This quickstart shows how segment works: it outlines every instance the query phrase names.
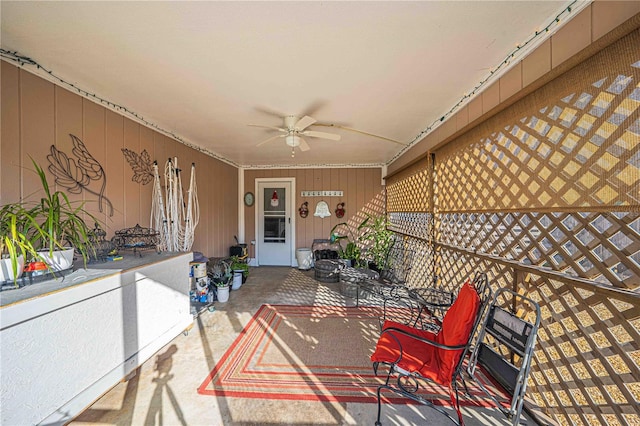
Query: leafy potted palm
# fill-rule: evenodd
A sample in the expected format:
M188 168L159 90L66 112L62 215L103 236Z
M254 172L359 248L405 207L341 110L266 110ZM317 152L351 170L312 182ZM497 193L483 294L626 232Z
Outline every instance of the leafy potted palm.
M33 209L35 219L43 232L32 236L32 242L40 249L39 255L53 272L69 269L72 265L74 250L81 255L85 265L94 246L90 238L91 230L82 217L90 218L92 222L97 223L97 219L83 208L84 203L79 203L76 207L71 203L66 194L60 191L51 192L44 170L32 159L33 164L40 179L44 195Z

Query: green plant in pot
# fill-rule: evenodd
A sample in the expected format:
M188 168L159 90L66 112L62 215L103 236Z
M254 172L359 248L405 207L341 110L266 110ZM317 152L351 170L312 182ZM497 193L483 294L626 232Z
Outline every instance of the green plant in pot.
M242 271L243 278L242 283L246 282L246 280L249 274L249 265L245 262L238 257L240 256L232 256L230 257L231 263L231 270L234 271Z
M4 205L0 208L0 253L1 257L0 268L0 282L11 281L17 286L17 279L22 275L25 260L36 259L39 257L36 249L33 244L32 239L35 236L43 238L45 235L43 230L39 226L35 218L37 209L28 209L21 203L12 203Z
M36 206L31 210L34 214L34 219L38 222L39 228L43 232L32 235L31 239L33 246L40 249L39 254L53 271L66 269L71 266L74 248L82 256L85 266L93 247L90 237L92 229L85 223L84 216L93 223L99 222L96 218L84 209L84 203L79 203L76 207L72 204L66 194L60 191L51 192L44 170L32 159L33 164L40 179L44 195ZM71 249L71 258L67 257L63 259L61 255L56 253L61 250L66 250L67 255Z
M352 266L358 267L363 266L360 247L358 246L359 238L355 236L350 226L346 222L342 222L335 225L330 232L330 242L342 241L346 241L346 244L343 248L341 243L339 254L340 258L350 260ZM365 219L357 228L358 231L365 227L368 219Z
M394 239L394 232L387 229L388 223L388 218L384 215L374 217L369 216L360 239L367 245L367 256L370 268L379 272L388 268L389 257L389 253L392 247Z

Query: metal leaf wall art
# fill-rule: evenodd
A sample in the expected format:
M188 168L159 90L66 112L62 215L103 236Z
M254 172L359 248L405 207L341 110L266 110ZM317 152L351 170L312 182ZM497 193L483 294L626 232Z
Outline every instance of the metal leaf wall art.
M70 134L73 144L72 154L76 158L70 158L69 156L52 145L50 149L50 153L47 157L49 164L48 169L55 177L55 183L66 189L71 193L76 194L80 194L83 190L87 192L98 196L98 201L99 211L103 213L105 205L109 216L113 216L113 207L108 198L103 195L106 187L106 178L104 170L95 158L91 155L82 141L74 135ZM88 187L92 181L102 182L99 190L94 190Z
M145 185L149 183L153 180L153 168L151 159L146 149L139 154L126 148L122 148L122 151L127 161L131 167L134 173L132 181Z

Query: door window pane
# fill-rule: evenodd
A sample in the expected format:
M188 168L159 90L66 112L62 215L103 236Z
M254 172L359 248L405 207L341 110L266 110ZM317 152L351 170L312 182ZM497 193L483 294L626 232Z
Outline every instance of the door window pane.
M285 188L264 188L264 243L286 243L286 216L285 208L286 204L285 193Z

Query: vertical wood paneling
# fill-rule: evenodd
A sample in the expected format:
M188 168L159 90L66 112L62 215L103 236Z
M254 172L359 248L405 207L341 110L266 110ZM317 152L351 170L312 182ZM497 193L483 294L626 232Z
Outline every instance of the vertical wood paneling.
M360 221L357 215L359 208L356 195L357 191L356 169L348 169L347 182L346 184L347 188L347 197L348 203L346 204L350 206L350 210L352 213L352 219L348 223L352 226L356 226Z
M134 182L125 180L124 190L125 198L124 212L125 224L125 228L135 226L138 222L140 215L140 185ZM141 153L139 142L139 134L140 126L129 119L125 118L124 121L124 147L137 153Z
M364 212L380 213L383 205L381 197L382 188L381 181L381 169L373 168L362 168L358 169L301 169L261 170L246 170L244 175L245 183L244 191L254 191L256 178L284 177L294 177L296 181L295 207L296 223L296 248L311 247L314 239L320 239L329 238L330 229L337 223L346 221L352 226L356 226L363 220ZM245 206L245 235L247 243L255 238L255 207L249 208ZM301 197L300 192L314 190L343 190L343 197ZM313 216L316 204L322 200L326 201L332 214L330 218L321 219ZM305 219L300 218L297 210L304 200L309 202L309 216ZM335 217L335 208L339 202L345 202L346 214L341 220Z
M318 197L312 197L312 205L310 213L310 216L313 217L313 223L312 232L315 238L326 238L322 233L322 221L319 217L313 216L316 208L316 204L322 200ZM313 179L312 186L311 190L322 190L322 169L313 169Z
M206 194L200 204L201 208L201 217L205 215L207 226L206 231L207 243L206 248L202 248L203 253L210 254L208 253L213 253L214 243L212 236L213 236L216 229L214 225L214 218L211 212L208 208L212 203L213 193L212 189L213 185L214 167L208 166L208 162L203 162L202 167L199 167L199 172L204 172L197 175L203 177L198 180L199 195Z
M73 143L70 134L72 134L84 141L83 116L83 100L80 96L54 85L55 89L55 145L57 149L63 152L72 159L76 156L72 153Z
M228 187L228 192L227 201L225 204L225 211L229 219L228 226L228 230L230 237L227 246L233 245L236 241L232 237L237 234L237 231L239 226L238 219L238 205L237 201L238 187L238 172L236 168L225 164L224 167L226 171L225 181Z
M200 252L207 253L208 251L206 237L208 229L208 225L203 217L198 224L194 238L194 247L197 246L201 248ZM202 182L204 170L200 168L204 163L200 153L196 153L194 160L196 164L195 177L196 175L196 189L200 189L198 183ZM196 192L199 203L207 205L207 193L200 190ZM185 198L188 194L188 184L185 183Z
M138 183L138 185L140 192L140 198L139 202L140 208L138 222L142 227L149 227L150 223L150 218L152 198L153 188L152 184L143 185ZM140 144L138 154L145 150L148 152L151 158L155 158L154 143L154 131L141 125L140 127Z
M332 214L330 226L327 235L330 235L330 230L338 223L344 221L344 216L343 218L339 218L335 215L335 211L337 208L338 203L343 202L342 197L330 197L331 202L329 203ZM331 180L330 185L330 190L340 190L340 169L330 169Z
M249 207L244 206L245 212L245 234L247 242L249 242L256 239L255 216L256 207L254 202L254 205ZM254 193L255 198L257 201L257 195L255 189L255 178L258 177L256 170L250 170L245 172L245 182L244 180L245 188L245 193L250 192Z
M220 212L220 206L223 202L223 197L220 185L223 176L221 168L219 166L213 170L213 175L211 183L212 184L209 190L212 192L212 197L210 202L210 206L214 220L214 228L222 230L224 221ZM219 237L214 241L213 250L214 256L221 252L221 240L226 237L219 235Z
M70 135L72 134L84 142L83 123L83 101L81 97L67 90L54 86L55 105L54 109L55 119L55 145L56 149L68 157L71 163L70 170L71 174L74 175L75 167L79 167L78 159L73 152L73 141ZM84 206L88 211L93 212L91 208L97 198L87 193L81 188L74 188L73 192L58 184L53 174L48 170L50 166L47 158L40 166L45 170L52 190L61 191L67 194L69 200L75 208L86 201ZM47 147L46 153L50 154L50 147ZM90 207L86 204L93 204Z
M69 134L73 134L81 139L89 152L103 167L107 180L105 195L113 204L114 216L109 218L106 211L99 217L104 218L108 239L118 230L138 224L148 227L153 184L143 185L132 181L133 172L120 149L125 147L139 154L146 148L153 160L158 160L160 173L164 174L164 165L169 156L179 158L179 165L183 170L183 188L188 189L191 163L196 162L197 183L200 189L201 226L196 230L197 238L192 250L202 252L208 256L226 256L237 230L237 169L205 155L88 100L2 61L2 133L0 149L0 197L2 203L16 201L22 196L29 195L28 201L35 202L41 197L40 184L31 164L30 156L44 168L53 186L54 177L48 170L47 156L50 146L54 145L77 163L77 159L72 151L73 144ZM84 191L79 194L69 194L72 199L87 200L86 209L98 213L97 195ZM102 183L96 180L90 183L89 188L98 193ZM14 184L7 188L8 180L13 180Z
M82 140L89 153L100 165L106 173L105 164L106 160L105 129L105 109L102 107L88 100L83 100L82 103L83 112L82 131L83 136ZM100 207L99 196L93 193L101 194L100 193L104 184L105 192L109 182L107 173L99 179L92 180L88 188L95 193L83 191L82 196L85 203L86 210L97 218L101 224L105 223L109 209L108 205L106 201L102 202L103 212L100 212ZM89 226L94 225L88 222Z
M1 68L1 80L0 105L2 137L0 139L0 159L2 166L0 170L0 204L19 202L21 195L22 168L20 161L20 97L19 84L20 74L18 68L0 60Z
M345 203L345 216L339 221L348 223L350 218L353 214L355 210L354 208L355 206L350 204L349 198L348 181L348 169L338 169L338 182L339 187L338 190L343 190L343 196L340 200Z
M309 218L309 215L305 218L300 217L298 209L300 208L303 202L307 201L307 209L309 209L309 197L302 197L301 192L306 186L306 181L307 177L306 170L302 169L298 169L296 175L296 197L297 201L295 214L297 219L297 248L310 247L310 243L307 242L309 238L306 225Z
M329 207L329 211L331 214L331 216L326 218L321 218L320 221L321 226L320 231L323 238L329 238L330 236L331 222L332 218L335 218L332 205L332 198L328 197L320 197L320 199L326 202ZM322 169L322 176L321 185L319 189L322 190L326 189L328 190L331 184L331 169Z
M32 202L37 202L43 194L38 176L34 171L31 158L46 171L48 163L46 157L49 152L49 147L55 143L54 85L32 74L21 72L20 78L21 110L21 151L21 162L25 170L23 174L23 191L22 198ZM49 184L54 184L51 179Z
M113 235L115 231L125 228L125 182L131 182L132 176L132 172L121 151L124 146L124 118L120 115L106 109L106 116L105 143L107 148L106 155L106 161L104 165L107 180L106 195L113 205L113 216L107 218L105 225L105 229L108 235Z

